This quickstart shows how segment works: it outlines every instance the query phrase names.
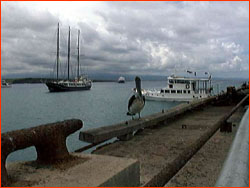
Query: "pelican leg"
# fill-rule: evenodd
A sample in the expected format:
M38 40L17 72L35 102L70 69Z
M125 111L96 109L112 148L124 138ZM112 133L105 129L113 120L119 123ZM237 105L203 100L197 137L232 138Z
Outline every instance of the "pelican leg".
M133 114L132 116L132 120L134 120Z
M141 119L140 115L140 111L139 114L139 119Z

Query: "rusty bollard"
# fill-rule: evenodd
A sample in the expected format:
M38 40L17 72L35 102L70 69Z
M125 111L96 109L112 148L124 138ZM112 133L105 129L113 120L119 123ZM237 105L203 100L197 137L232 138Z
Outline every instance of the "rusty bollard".
M50 164L59 160L65 159L65 158L69 157L69 153L66 146L66 138L71 134L82 128L83 124L81 120L75 119L70 119L72 120L67 120L60 122L42 125L35 127L24 129L3 133L1 135L1 180L2 186L6 186L8 182L8 176L5 164L8 156L12 152L32 146L35 146L37 153L37 162L45 164Z

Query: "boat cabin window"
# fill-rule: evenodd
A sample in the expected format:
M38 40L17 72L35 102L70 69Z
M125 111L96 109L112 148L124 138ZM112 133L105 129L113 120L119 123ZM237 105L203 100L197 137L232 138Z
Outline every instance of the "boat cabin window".
M171 90L171 93L176 93L176 90Z
M185 84L189 84L189 81L187 80L176 80L176 83Z
M190 90L188 90L189 95L190 94Z
M170 81L169 79L169 83L173 83L175 82L171 79Z
M164 93L164 91L165 90L161 89L160 93Z
M169 90L165 90L165 93L170 93L170 91Z
M183 90L183 93L186 93L186 90Z
M193 81L192 86L193 90L196 90L196 83L194 82Z
M177 90L177 93L181 94L183 92L181 90Z
M173 85L171 84L170 83L169 88L173 88Z

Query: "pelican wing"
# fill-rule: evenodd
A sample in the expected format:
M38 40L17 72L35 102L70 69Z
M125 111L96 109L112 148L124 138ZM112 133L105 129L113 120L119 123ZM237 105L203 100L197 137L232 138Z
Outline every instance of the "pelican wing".
M133 102L136 98L134 94L129 100L128 107L128 111Z

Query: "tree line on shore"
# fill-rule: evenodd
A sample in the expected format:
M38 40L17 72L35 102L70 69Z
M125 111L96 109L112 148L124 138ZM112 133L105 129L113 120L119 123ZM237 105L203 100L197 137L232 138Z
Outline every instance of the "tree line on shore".
M52 81L55 79L47 78L13 78L9 79L5 79L6 81L7 82L13 84L21 84L26 83L33 84L42 83L46 83L48 81ZM117 82L114 80L93 80L93 82Z

